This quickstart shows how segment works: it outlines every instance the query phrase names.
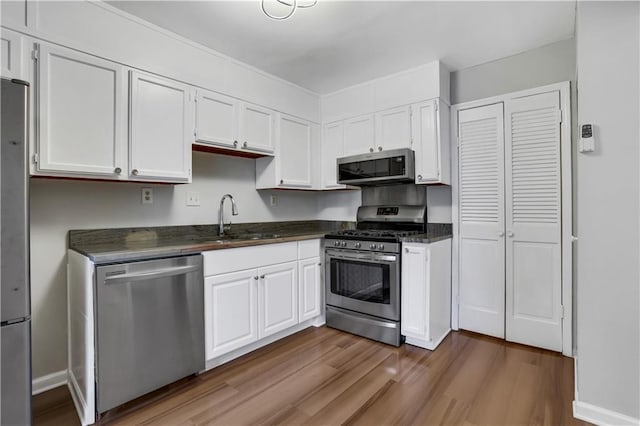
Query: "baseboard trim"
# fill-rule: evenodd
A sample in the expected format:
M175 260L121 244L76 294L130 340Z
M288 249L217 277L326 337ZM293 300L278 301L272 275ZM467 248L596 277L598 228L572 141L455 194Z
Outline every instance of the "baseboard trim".
M32 395L36 395L63 385L67 384L67 370L64 370L56 372L36 378L32 380Z
M573 400L573 414L575 418L599 425L637 426L640 425L640 419L627 416L623 414L584 402Z

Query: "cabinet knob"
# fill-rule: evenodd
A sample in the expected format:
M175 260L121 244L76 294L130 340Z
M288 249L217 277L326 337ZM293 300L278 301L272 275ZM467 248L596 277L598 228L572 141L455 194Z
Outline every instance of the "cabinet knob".
M409 253L409 249L407 248L403 249L405 250L405 253Z
M422 175L418 175L417 177L419 181L420 179L420 182L423 178Z
M137 169L133 169L131 173L133 173L131 174L137 176L139 172L138 171Z
M248 143L246 141L243 143L243 147L246 148L248 147Z
M378 149L378 151L382 151L383 150L382 146L379 146Z
M120 173L121 175L122 169L120 167L116 167L114 170L114 173L119 175Z
M499 237L503 237L505 236L505 232L499 232L498 235Z
M370 148L370 152L374 152L374 149L372 148Z
M236 147L238 146L238 141L237 140L233 142L233 146Z
M254 280L258 280L260 278L258 276L254 276Z
M260 279L264 279L265 277L265 275L261 275L260 278Z
M284 180L282 178L280 181L280 184L284 184Z
M318 266L321 266L322 264L323 263L318 263Z
M507 231L507 236L510 237L514 237L514 232L510 231Z

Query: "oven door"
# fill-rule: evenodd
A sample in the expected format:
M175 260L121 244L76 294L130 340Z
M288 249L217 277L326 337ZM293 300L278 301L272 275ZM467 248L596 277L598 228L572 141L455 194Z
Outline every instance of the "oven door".
M326 304L395 321L400 319L399 284L400 280L399 255L390 253L363 252L347 250L326 249L325 254L325 277L327 277Z

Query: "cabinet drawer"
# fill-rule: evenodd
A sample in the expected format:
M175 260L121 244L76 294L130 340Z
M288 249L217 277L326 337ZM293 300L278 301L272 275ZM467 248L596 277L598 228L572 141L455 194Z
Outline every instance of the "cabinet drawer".
M321 239L314 239L312 240L298 241L298 259L305 259L315 257L319 257L321 249Z
M298 247L296 242L286 242L288 243L269 244L254 246L215 250L203 253L204 261L204 275L208 276L248 269L258 268L279 263L291 262L297 260L297 253Z

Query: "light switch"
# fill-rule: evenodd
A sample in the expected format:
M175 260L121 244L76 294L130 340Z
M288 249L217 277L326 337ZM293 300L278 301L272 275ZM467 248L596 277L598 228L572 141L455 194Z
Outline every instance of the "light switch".
M199 192L195 191L187 191L186 197L186 205L189 206L200 206L200 196Z

